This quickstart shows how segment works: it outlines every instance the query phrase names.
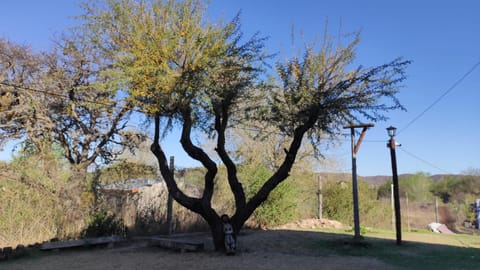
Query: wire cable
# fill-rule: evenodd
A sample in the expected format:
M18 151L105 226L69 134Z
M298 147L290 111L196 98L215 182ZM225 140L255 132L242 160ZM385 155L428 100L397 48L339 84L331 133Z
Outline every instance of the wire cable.
M404 149L403 145L402 147L395 148L398 149L410 156L432 167L437 169L438 170L448 174L452 174L452 173L441 168L430 162L426 161L426 160L421 158L414 154Z
M5 86L14 88L16 90L28 91L33 92L39 93L41 94L64 99L69 99L68 95L56 93L44 90L18 85L2 82L0 82L0 85L4 85ZM107 103L95 101L96 100L79 99L78 101L92 104L96 105L107 106L111 107L113 103ZM147 113L139 109L132 108L131 110L140 113Z
M427 112L438 103L448 94L452 91L464 80L480 65L480 61L478 61L461 77L451 86L438 98L432 103L424 110L414 118L405 126L397 131L397 136L408 128L419 119Z

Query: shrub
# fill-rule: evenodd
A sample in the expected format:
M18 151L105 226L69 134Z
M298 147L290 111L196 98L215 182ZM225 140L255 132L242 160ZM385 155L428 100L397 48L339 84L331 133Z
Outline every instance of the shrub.
M261 206L257 208L253 214L253 221L257 226L264 227L274 226L288 222L294 219L295 217L297 205L297 189L291 179L287 179L271 192L271 193L267 200L263 202ZM245 181L246 187L246 195L248 199L255 194L265 182L272 173L265 167L261 165L246 165L241 167L240 175Z
M115 235L120 236L126 236L126 227L122 223L115 219L115 216L107 213L103 211L99 211L94 213L90 219L88 223L88 227L81 233L82 237L87 238L105 236L111 236Z
M155 178L159 177L156 167L155 167L140 163L123 161L120 161L100 170L95 177L94 181L98 184L108 184L117 182L121 182L129 179L138 178Z
M66 182L69 176L68 169L55 152L31 152L26 151L23 155L16 156L13 161L6 163L0 163L0 196L1 200L0 207L0 247L5 246L15 246L19 244L26 245L44 241L58 236L60 221L62 214L61 203L59 197L59 192Z
M353 209L352 186L351 181L342 181L338 182L332 181L324 183L323 192L323 211L326 218L337 220L343 223L353 225ZM358 185L360 221L362 225L373 227L388 227L391 214L391 211L388 205L377 199L377 194L378 190L374 187L370 187L367 183L359 180Z

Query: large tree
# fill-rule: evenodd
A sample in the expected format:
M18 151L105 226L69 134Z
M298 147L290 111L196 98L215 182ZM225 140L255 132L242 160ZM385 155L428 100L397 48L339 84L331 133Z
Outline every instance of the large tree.
M23 92L17 86L40 89L39 85L37 84L41 77L42 71L42 65L40 59L40 55L33 52L30 47L17 45L4 39L0 38L0 137L0 148L13 139L18 139L22 138L27 134L31 134L33 138L37 138L39 133L38 126L45 125L45 120L38 114L45 109L43 99L34 92L27 91Z
M119 95L119 85L109 77L106 67L109 65L92 43L87 43L78 32L73 31L68 35L59 38L51 52L35 53L27 46L20 46L4 40L0 40L0 55L2 62L0 69L0 92L2 96L1 108L0 145L15 139L23 140L38 148L55 143L63 149L64 156L71 166L71 176L65 190L61 192L67 213L64 224L77 223L67 234L75 234L84 224L84 219L88 213L88 202L81 202L81 194L86 191L87 168L94 163L104 164L113 160L128 147L133 147L141 136L127 131L126 126L132 107L126 102L122 101Z
M205 19L205 6L202 1L160 1L106 0L98 4L88 3L83 17L91 38L110 56L118 76L125 78L125 85L136 105L154 120L154 141L151 148L158 161L161 173L167 184L170 193L177 202L202 216L210 226L216 249L223 249L223 236L221 214L214 209L211 204L218 167L212 157L203 149L192 141L192 130L199 129L211 135L216 141L215 151L227 169L227 178L235 200L235 211L230 218L236 235L259 205L266 200L272 190L288 177L304 138L308 138L315 147L324 134L335 134L339 126L357 119L382 120L385 112L402 107L395 96L404 77L404 70L408 63L398 59L378 67L349 69L354 57L354 49L358 42L357 36L346 46L333 46L327 39L321 48L307 47L301 57L295 57L276 66L279 84L266 86L260 82L265 55L263 50L264 40L255 36L249 39L242 38L238 17L228 23L212 24ZM231 126L250 121L275 127L277 133L290 138L281 161L256 194L247 199L242 180L237 177L237 163L227 150L227 131ZM186 153L206 168L203 194L199 198L189 196L179 188L168 165L167 156L161 145L162 129L168 128L172 123L180 126L182 130L179 140Z

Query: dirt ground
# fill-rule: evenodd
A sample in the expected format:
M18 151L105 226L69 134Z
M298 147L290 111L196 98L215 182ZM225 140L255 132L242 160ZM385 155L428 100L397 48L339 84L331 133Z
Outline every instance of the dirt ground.
M239 248L236 256L227 256L214 252L208 235L196 236L205 239L206 250L201 252L192 252L182 253L158 248L135 245L128 245L109 249L102 248L67 250L43 252L21 259L0 263L0 269L19 270L30 269L47 270L85 270L100 269L104 270L163 269L249 269L354 269L358 270L365 269L400 269L375 259L366 257L332 256L318 253L312 245L316 240L325 239L325 235L322 236L315 232L287 230L272 230L270 231L247 231L239 237Z

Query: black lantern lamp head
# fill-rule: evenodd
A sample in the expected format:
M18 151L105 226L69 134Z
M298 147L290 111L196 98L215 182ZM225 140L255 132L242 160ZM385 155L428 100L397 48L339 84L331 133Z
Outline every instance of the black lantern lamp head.
M390 138L393 138L395 136L396 132L396 128L392 126L391 126L387 128L388 136L389 134Z

